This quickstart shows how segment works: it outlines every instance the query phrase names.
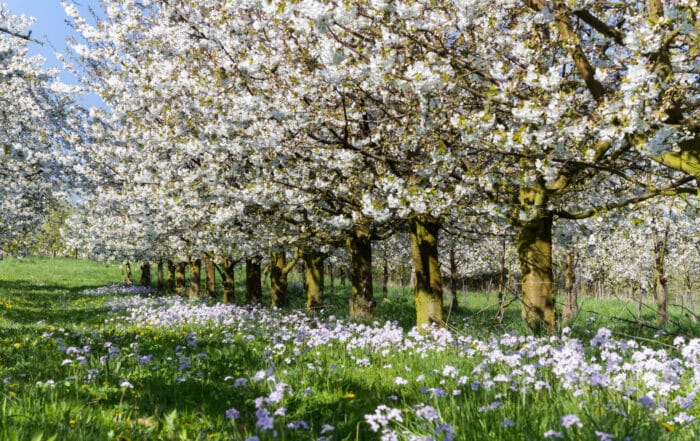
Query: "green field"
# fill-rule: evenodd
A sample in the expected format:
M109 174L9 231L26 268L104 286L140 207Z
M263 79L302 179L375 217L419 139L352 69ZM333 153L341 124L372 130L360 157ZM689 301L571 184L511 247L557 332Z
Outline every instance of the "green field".
M101 291L97 288L122 280L119 266L66 259L0 260L0 395L0 440L60 439L65 440L247 440L366 440L377 439L434 440L537 439L700 439L696 393L700 390L700 340L690 339L697 328L682 322L683 337L664 333L620 319L634 316L622 302L581 299L582 308L595 312L579 315L570 334L559 337L531 337L518 320L517 301L511 305L502 324L495 321L496 294L460 293L460 309L449 312L450 332L435 330L426 334L408 332L413 318L410 289L391 288L387 300L378 303L375 323L350 323L344 318L349 287L328 287L328 308L313 318L295 310L304 304L298 285L292 283L293 308L283 311L219 305L132 294L119 285ZM645 308L645 321L654 322L653 308Z

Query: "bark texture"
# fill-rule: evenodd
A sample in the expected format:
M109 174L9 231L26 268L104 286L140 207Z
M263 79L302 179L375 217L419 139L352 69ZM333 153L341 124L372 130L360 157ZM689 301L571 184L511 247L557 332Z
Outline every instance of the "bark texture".
M207 296L213 299L216 299L216 267L214 261L211 259L205 259L205 287Z
M271 252L270 263L270 285L271 307L286 306L289 304L288 291L288 276L296 264L297 258L297 253L291 261L287 262L285 251Z
M575 271L575 256L573 252L569 251L566 256L566 261L564 271L564 277L566 301L563 313L562 320L566 322L570 321L576 316L578 312L577 291L575 287L576 280Z
M533 331L545 330L551 334L555 333L556 325L555 305L552 284L553 275L552 266L552 229L553 221L551 216L541 215L521 225L517 240L517 249L521 268L522 280L522 317Z
M235 302L235 277L234 270L235 262L231 259L225 259L222 263L221 267L222 271L223 300L224 304L230 304Z
M202 263L201 259L195 259L190 262L190 275L189 298L196 298L200 297L201 283L201 275Z
M186 293L186 270L187 262L178 262L175 266L175 293L180 296L184 297Z
M157 262L157 283L156 288L157 292L161 293L163 292L165 287L164 270L164 264L163 259L159 259Z
M434 323L440 326L444 326L443 295L438 252L438 240L439 222L422 216L409 220L409 232L411 244L412 256L415 272L414 293L416 313L416 323L419 329Z
M318 312L323 306L324 274L323 262L324 258L320 252L306 250L303 254L303 258L305 265L306 297L307 297L306 307L309 312Z
M246 259L246 303L250 305L262 303L262 289L261 266L260 261L256 259Z
M376 303L373 294L372 265L372 254L371 235L369 229L361 228L354 229L346 242L350 255L350 264L351 294L349 302L349 309L350 317L354 319L369 318L372 314Z
M141 265L141 275L139 285L144 287L151 288L151 267L150 262L143 262Z

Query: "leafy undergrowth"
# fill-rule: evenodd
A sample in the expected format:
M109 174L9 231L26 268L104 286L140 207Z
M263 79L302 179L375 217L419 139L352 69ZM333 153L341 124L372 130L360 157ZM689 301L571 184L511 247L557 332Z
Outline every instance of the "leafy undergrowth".
M513 332L473 333L468 319L451 331L432 329L424 333L403 329L395 322L353 323L326 313L313 317L297 312L186 301L171 297L155 297L117 286L68 293L60 301L37 303L42 296L27 298L17 294L3 294L0 345L0 439L232 440L348 440L401 439L405 440L610 439L621 440L700 439L699 410L696 396L700 388L700 340L678 337L666 346L616 338L608 329L593 327L559 337L536 337Z

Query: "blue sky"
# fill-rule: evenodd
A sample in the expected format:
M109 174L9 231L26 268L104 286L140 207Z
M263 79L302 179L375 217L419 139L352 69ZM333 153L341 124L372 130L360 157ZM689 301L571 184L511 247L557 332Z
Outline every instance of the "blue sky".
M31 27L32 37L43 42L43 46L33 42L29 44L31 54L40 54L46 59L45 67L55 67L63 70L63 67L56 58L55 52L65 52L66 44L66 36L72 33L71 28L65 23L66 16L60 0L0 0L0 3L4 3L13 15L22 15L34 17L35 21ZM89 6L99 9L98 0L67 0L73 2L81 12L87 13ZM61 79L64 83L74 84L78 81L68 72L62 72ZM94 100L90 98L86 98L87 104L96 105L99 100L93 96Z

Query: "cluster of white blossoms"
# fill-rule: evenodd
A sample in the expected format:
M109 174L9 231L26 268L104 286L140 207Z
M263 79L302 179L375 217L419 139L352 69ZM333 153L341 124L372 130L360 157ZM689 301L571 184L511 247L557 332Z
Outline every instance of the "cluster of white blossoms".
M75 160L69 145L66 143L64 127L74 121L75 114L70 111L71 96L77 90L58 81L58 69L47 70L42 67L44 61L41 56L29 56L29 45L34 44L30 36L31 19L12 15L4 4L0 4L0 96L2 111L0 115L0 225L0 247L4 247L10 242L22 240L25 234L40 225L50 206L63 196L64 184L75 177L70 173Z

